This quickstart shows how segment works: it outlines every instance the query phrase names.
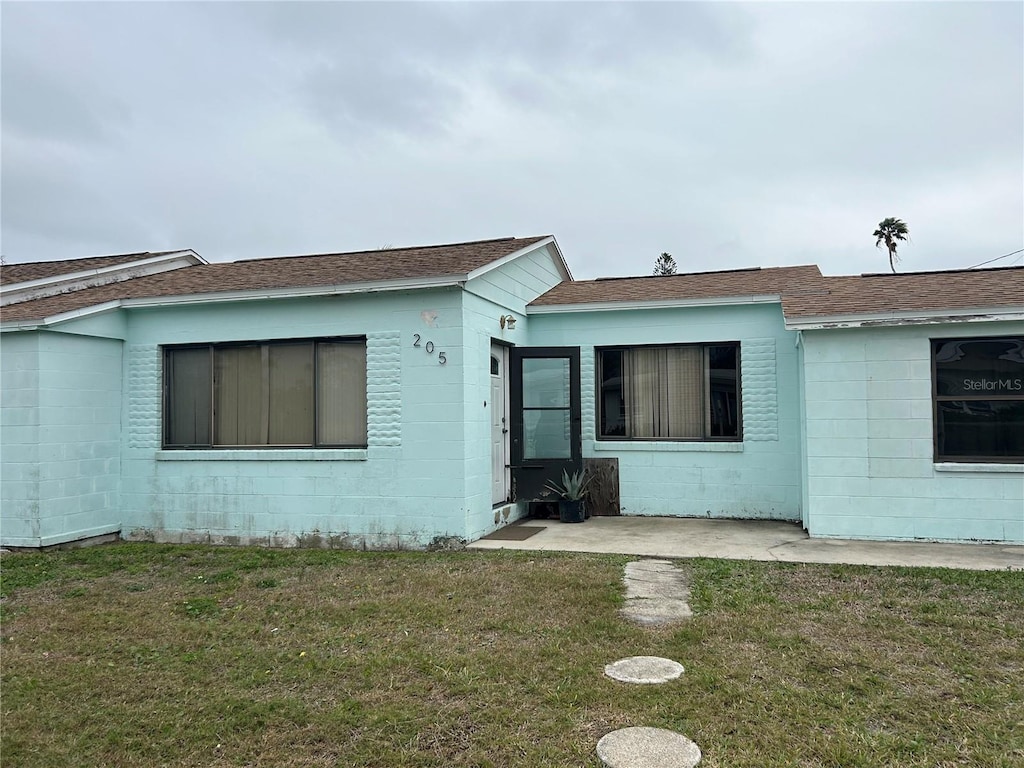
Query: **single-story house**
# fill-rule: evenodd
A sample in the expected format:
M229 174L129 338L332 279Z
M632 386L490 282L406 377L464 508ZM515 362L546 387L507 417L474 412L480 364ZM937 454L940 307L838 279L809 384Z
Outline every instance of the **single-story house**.
M0 545L38 548L113 534L134 540L354 547L415 547L480 537L530 512L562 471L587 467L602 483L599 513L791 520L819 538L1024 542L1024 268L826 277L814 265L575 281L553 236L540 236L421 247L210 263L188 250L9 265L0 270Z

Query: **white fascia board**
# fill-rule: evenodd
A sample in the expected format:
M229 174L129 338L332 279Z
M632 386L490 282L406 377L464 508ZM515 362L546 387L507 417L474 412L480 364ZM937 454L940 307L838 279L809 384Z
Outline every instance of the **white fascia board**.
M657 300L643 301L613 301L571 304L528 306L525 312L529 315L626 310L638 310L692 308L720 306L740 306L756 304L780 304L782 298L778 295L751 295L753 296L721 297L698 299Z
M843 315L786 319L785 326L788 330L818 330L852 328L886 327L908 325L930 325L944 323L969 323L1003 321L1024 321L1024 308L1002 306L950 310L898 311L852 315Z
M549 236L514 252L482 266L472 271L465 276L466 281L476 278L513 261L526 254L550 244L554 245L557 256L556 260L558 269L562 273L565 280L571 281L572 277L553 236Z
M558 264L564 276L566 281L573 282L574 280L567 263L555 238L552 235L551 243L554 247L558 260Z
M465 279L464 275L338 284L333 285L263 289L124 299L120 305L126 308L141 308L273 299L281 299L382 292L451 287L461 287Z

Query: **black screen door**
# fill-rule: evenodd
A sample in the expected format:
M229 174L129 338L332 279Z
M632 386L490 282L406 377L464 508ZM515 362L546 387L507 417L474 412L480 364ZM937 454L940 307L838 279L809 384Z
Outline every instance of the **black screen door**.
M544 488L549 481L560 481L563 469L573 473L581 468L580 351L578 347L516 347L511 350L510 410L512 423L512 498L517 501L550 500L555 496Z

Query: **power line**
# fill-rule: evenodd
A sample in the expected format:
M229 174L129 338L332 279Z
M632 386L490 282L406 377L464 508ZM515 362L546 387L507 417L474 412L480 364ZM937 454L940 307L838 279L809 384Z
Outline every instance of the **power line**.
M967 268L968 269L972 269L1004 259L1017 254L1024 253L1024 249L1020 249L999 257L986 261L980 263Z

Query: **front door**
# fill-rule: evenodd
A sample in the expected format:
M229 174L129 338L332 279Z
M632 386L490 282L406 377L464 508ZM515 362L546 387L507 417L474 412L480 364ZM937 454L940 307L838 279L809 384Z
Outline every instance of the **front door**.
M492 504L498 505L509 501L510 485L509 458L510 451L507 373L508 367L508 347L492 343L490 361L490 391L491 446L492 458Z
M580 351L578 347L516 347L511 350L511 383L512 471L513 499L519 501L550 500L554 497L545 487L550 481L560 481L564 469L572 473L582 468L580 385Z

